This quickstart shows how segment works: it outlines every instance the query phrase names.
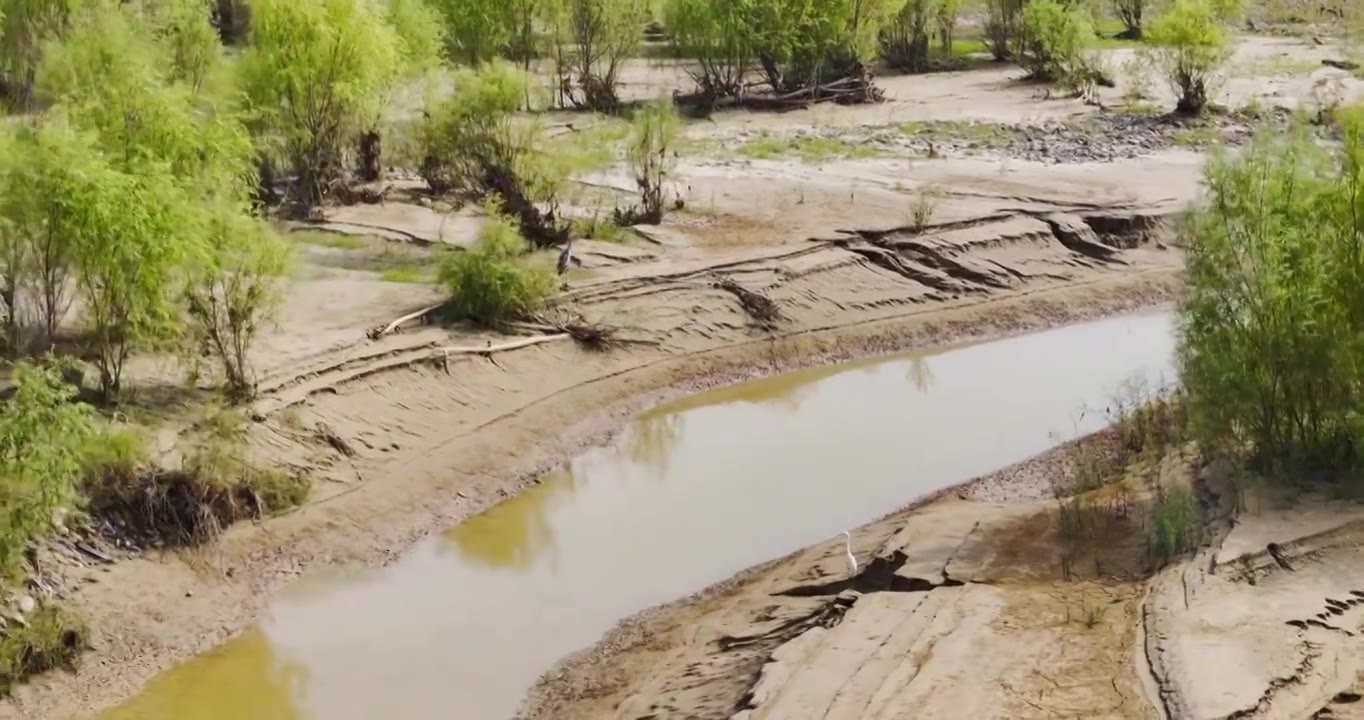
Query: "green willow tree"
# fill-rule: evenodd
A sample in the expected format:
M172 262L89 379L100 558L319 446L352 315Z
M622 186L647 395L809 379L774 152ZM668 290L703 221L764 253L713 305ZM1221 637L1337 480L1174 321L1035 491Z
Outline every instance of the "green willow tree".
M32 110L36 99L33 93L34 81L40 65L45 44L57 37L64 31L70 18L93 0L0 0L0 95L11 109L22 112Z
M241 81L257 120L259 136L277 143L279 152L292 168L295 179L293 201L308 209L326 197L343 173L345 150L354 145L394 86L395 79L404 74L404 52L409 48L388 20L386 7L369 0L258 0L253 3L251 43L241 61Z
M35 132L18 138L30 184L10 184L0 205L12 228L29 243L29 275L46 255L74 279L94 347L101 388L107 400L117 400L129 356L143 349L209 350L220 360L231 395L246 397L251 385L245 350L274 305L273 285L283 272L282 245L249 214L255 150L234 96L223 90L224 79L203 60L221 55L217 37L170 5L151 6L105 3L73 19L63 39L48 48L36 80L40 96L54 105ZM59 238L61 253L41 252L51 237ZM187 8L207 9L196 0L174 0Z
M1357 380L1364 370L1364 111L1341 114L1341 145L1321 146L1305 131L1259 138L1246 153L1218 156L1208 168L1209 204L1191 216L1183 235L1188 254L1187 295L1179 311L1181 378L1188 391L1192 419L1205 446L1249 451L1254 465L1265 470L1301 470L1333 476L1359 470L1364 442L1364 391Z

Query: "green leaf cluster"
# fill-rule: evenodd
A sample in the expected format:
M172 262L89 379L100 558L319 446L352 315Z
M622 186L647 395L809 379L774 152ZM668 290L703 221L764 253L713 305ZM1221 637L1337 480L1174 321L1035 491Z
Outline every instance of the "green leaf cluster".
M62 381L59 368L21 363L13 368L14 394L0 405L0 581L15 580L20 571L25 547L32 541L50 531L61 509L73 507L78 501L77 487L82 471L82 454L85 443L95 432L94 418L88 407L74 402L74 389Z
M1148 44L1143 53L1167 81L1178 97L1177 110L1187 114L1200 114L1207 103L1217 72L1230 56L1231 48L1224 26L1226 14L1233 11L1224 4L1220 6L1209 0L1174 0L1167 10L1158 17L1144 33Z
M260 320L269 315L273 294L265 290L282 272L278 258L284 247L251 212L256 150L215 36L206 25L207 7L199 0L172 0L159 4L96 3L68 20L64 34L46 47L34 84L49 109L5 135L6 152L0 159L0 293L7 312L9 351L43 350L51 344L70 306L69 289L74 288L79 298L103 392L110 401L119 395L127 361L138 350L182 346L187 337L209 334L204 313L186 312L186 300L222 284L253 286L256 290L231 294L230 315L249 343ZM221 354L230 385L239 393L247 373ZM41 331L27 340L20 320L36 307Z
M449 254L440 265L438 279L451 293L450 307L453 317L485 323L529 318L540 309L555 289L555 275L544 259L527 255L528 244L518 231L515 221L503 215L497 203L488 203L488 215L475 246L468 251Z
M1094 42L1095 35L1092 23L1086 13L1057 0L1030 0L1024 7L1020 16L1020 28L1014 55L1021 66L1037 79L1054 81L1066 87L1079 89L1096 74L1086 48Z
M1364 113L1341 113L1342 143L1333 147L1318 144L1304 131L1261 138L1244 154L1218 156L1208 168L1209 206L1193 214L1182 234L1188 251L1187 296L1179 311L1181 330L1179 358L1195 426L1206 446L1248 451L1257 467L1331 473L1359 470L1364 440L1364 389L1359 380L1364 369Z

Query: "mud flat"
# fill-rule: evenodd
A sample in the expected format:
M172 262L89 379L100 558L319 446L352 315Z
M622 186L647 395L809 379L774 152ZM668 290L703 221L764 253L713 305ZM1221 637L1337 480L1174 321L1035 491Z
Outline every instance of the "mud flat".
M745 572L694 597L640 614L543 677L522 710L527 718L955 718L959 717L1248 718L1358 718L1361 691L1364 578L1359 569L1364 510L1355 502L1316 497L1285 504L1261 488L1239 487L1220 469L1183 450L1146 464L1103 492L1103 507L1123 509L1081 558L1059 534L1058 504L1044 490L1073 472L1074 443L915 505L853 532L854 552L867 563L851 580L843 570L842 543L829 541ZM1151 575L1144 518L1157 489L1194 488L1207 524L1200 551Z

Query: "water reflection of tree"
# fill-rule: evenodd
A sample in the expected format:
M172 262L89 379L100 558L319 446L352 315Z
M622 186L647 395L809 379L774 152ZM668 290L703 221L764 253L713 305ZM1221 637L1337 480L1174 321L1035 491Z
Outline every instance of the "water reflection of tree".
M168 671L152 682L140 696L103 716L103 720L144 720L148 718L174 718L178 720L221 720L225 718L251 718L255 720L299 720L305 716L301 709L310 675L307 666L279 656L264 633L253 628L215 650Z
M543 483L497 505L487 511L456 526L446 533L445 537L466 561L490 568L528 569L537 557L554 546L555 542L550 516L555 497L571 495L576 483L571 467L549 474Z
M624 439L626 455L633 461L652 470L661 475L667 470L673 450L680 440L685 421L683 413L671 412L657 412L644 415L631 426Z
M927 357L916 355L909 358L906 373L906 378L921 394L926 393L934 382L932 373Z

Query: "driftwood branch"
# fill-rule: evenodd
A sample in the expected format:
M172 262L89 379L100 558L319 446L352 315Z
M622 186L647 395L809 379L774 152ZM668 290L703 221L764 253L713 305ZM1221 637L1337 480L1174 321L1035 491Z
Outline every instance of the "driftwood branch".
M674 100L677 105L694 109L697 113L708 115L718 110L737 108L783 112L807 108L814 104L828 102L843 104L877 103L884 99L884 92L874 84L870 73L863 72L824 83L807 86L779 94L767 93L750 93L746 90L737 94L719 95L707 91L675 95Z
M440 308L444 304L436 304L402 316L383 326L377 326L371 329L366 333L370 340L376 340L396 330L402 325L410 321L423 317L432 312Z
M571 334L565 333L551 335L546 335L518 340L495 345L490 342L485 347L471 346L456 346L438 347L433 350L430 356L432 360L439 360L448 373L448 362L450 357L456 355L477 355L490 356L494 353L508 351L571 338Z

